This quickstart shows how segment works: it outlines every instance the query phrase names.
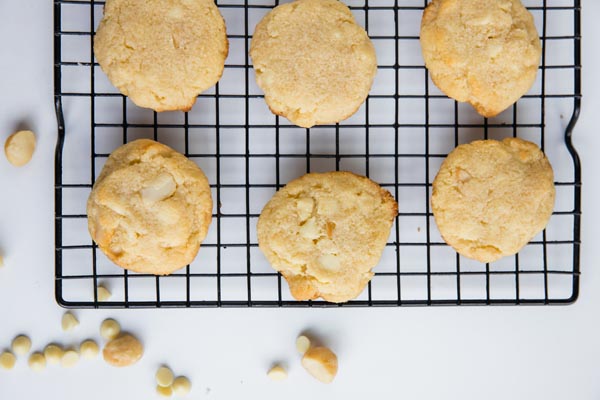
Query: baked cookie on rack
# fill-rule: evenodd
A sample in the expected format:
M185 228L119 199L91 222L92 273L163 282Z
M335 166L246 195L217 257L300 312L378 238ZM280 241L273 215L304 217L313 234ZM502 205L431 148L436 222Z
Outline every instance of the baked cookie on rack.
M533 143L516 138L507 138L502 141L490 140L481 140L459 146L450 153L443 163L433 183L431 202L436 223L444 240L460 254L482 262L493 262L503 257L515 254L546 226L552 214L555 197L552 167L540 148Z
M469 102L483 117L494 117L513 104L531 88L536 78L541 55L541 45L532 14L522 5L521 0L433 0L426 8L422 18L420 40L425 63L433 81L440 90L450 97L460 102Z
M330 172L326 173L310 173L290 182L275 194L262 211L257 224L258 244L273 268L282 273L289 285L291 293L296 300L308 300L320 297L331 302L345 302L358 296L373 276L372 269L378 263L387 241L397 210L397 204L391 194L369 179L349 172Z
M196 100L197 95L214 85L221 77L228 52L228 43L224 20L213 0L106 0L103 17L98 27L94 40L94 54L102 69L114 85L137 105L157 111L190 110Z
M200 168L186 157L165 145L146 139L140 139L121 146L111 154L96 181L87 203L88 227L92 238L107 257L120 266L131 271L165 276L191 263L208 231L212 216L212 198L208 180Z
M250 53L253 63L258 86L264 91L266 103L274 114L283 116L298 126L305 127L339 122L354 114L367 97L377 70L377 64L375 50L365 30L358 25L348 7L338 0L297 0L276 7L263 18L256 27L251 44Z

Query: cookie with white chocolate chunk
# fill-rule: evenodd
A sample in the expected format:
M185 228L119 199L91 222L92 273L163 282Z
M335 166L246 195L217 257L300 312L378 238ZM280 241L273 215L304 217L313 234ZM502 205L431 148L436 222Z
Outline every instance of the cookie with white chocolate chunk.
M483 117L494 117L512 105L531 88L535 81L542 52L541 44L532 14L524 7L520 0L432 0L423 13L420 36L423 57L427 68L433 81L440 90L450 97L460 102L469 102Z
M291 294L298 300L307 300L321 297L330 302L345 302L358 296L373 276L372 269L378 263L388 238L393 221L397 214L397 204L391 194L369 179L349 172L330 172L326 173L310 173L289 183L273 196L262 212L258 221L258 245L274 268L282 273L290 287Z
M112 153L95 183L87 203L88 225L90 234L101 250L116 264L131 271L161 275L167 275L187 265L194 259L207 232L212 218L212 201L209 183L201 169L189 159L167 146L148 139L142 139L125 144Z

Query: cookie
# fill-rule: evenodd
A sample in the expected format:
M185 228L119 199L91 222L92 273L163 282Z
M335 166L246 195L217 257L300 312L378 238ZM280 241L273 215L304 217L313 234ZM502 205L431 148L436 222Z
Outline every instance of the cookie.
M131 271L165 276L191 263L208 231L212 216L212 200L210 187L207 178L197 165L181 154L166 146L151 140L143 139L125 144L114 151L107 160L93 187L87 203L88 226L90 234L101 250L116 264Z
M256 27L251 44L250 52L258 86L264 91L266 103L274 114L283 116L298 126L305 127L339 122L354 114L367 97L377 70L377 64L375 50L365 30L357 24L349 8L338 0L298 0L276 7L264 17Z
M531 13L517 0L433 0L426 8L422 18L420 40L425 63L433 81L440 90L450 97L460 102L469 102L483 117L494 117L512 105L531 88L536 78L541 55L540 41Z
M547 158L534 143L515 138L507 138L502 141L482 140L459 146L450 153L443 163L433 183L431 203L436 223L444 240L459 253L469 258L488 263L516 253L546 226L552 214L555 197L552 168Z
M325 173L310 173L290 182L275 194L262 211L257 226L259 246L274 269L281 272L287 281L292 295L298 300L307 300L319 297L331 302L345 302L358 296L373 276L372 269L378 263L387 241L393 221L397 214L397 204L391 194L369 179L349 172L329 172Z
M104 9L104 15L98 27L94 40L94 55L113 85L140 107L150 108L156 111L190 110L199 94L214 85L221 77L228 51L225 23L213 0L107 0Z

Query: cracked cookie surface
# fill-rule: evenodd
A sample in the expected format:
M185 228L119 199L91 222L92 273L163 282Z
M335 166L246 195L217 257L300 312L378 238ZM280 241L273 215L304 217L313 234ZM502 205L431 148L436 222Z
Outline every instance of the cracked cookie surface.
M265 92L265 100L272 112L285 117L298 126L307 127L338 122L347 118L356 112L367 97L377 70L375 50L365 30L357 24L349 8L338 0L298 0L276 7L263 18L256 27L251 44L250 52L258 86Z
M101 250L116 264L131 271L161 275L169 274L191 263L208 231L212 216L212 200L210 187L207 178L198 166L181 154L164 145L148 139L141 139L129 143L118 148L111 154L96 181L87 203L88 226L90 234Z
M389 236L393 221L397 214L397 204L391 194L369 179L349 172L329 172L325 173L310 173L290 182L275 194L262 211L257 226L259 246L274 269L280 271L287 281L292 295L299 300L315 299L319 297L332 302L345 302L358 296L373 276L372 269L378 263Z
M515 254L546 226L552 214L555 197L552 166L538 146L533 143L516 138L507 138L502 141L490 140L481 140L459 146L450 153L443 163L434 181L431 202L436 223L444 240L460 254L482 262L493 262L503 257Z
M521 0L433 0L426 8L422 18L420 40L424 60L433 81L440 90L457 101L470 103L483 117L493 117L505 110L513 104L531 88L535 81L541 56L541 45L532 14L522 5Z
M221 77L228 51L225 23L213 0L106 0L103 17L98 27L94 40L94 55L113 85L140 107L150 108L156 111L190 110L196 100L197 95L214 85Z

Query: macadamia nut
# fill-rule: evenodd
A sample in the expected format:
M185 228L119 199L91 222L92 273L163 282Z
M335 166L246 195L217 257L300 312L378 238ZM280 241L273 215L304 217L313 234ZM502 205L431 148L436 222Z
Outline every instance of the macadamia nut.
M302 359L302 365L306 370L310 374L318 380L324 383L331 383L337 374L338 364L337 356L329 349L325 347L316 347L308 350L304 355Z
M22 130L24 131L19 131L9 136L5 143L5 147L4 148L7 159L12 165L19 167L26 165L32 158L36 145L36 141L34 133L28 130Z
M122 367L129 366L137 362L143 355L143 346L138 339L130 334L124 334L107 343L103 351L104 360L109 364L116 367Z

